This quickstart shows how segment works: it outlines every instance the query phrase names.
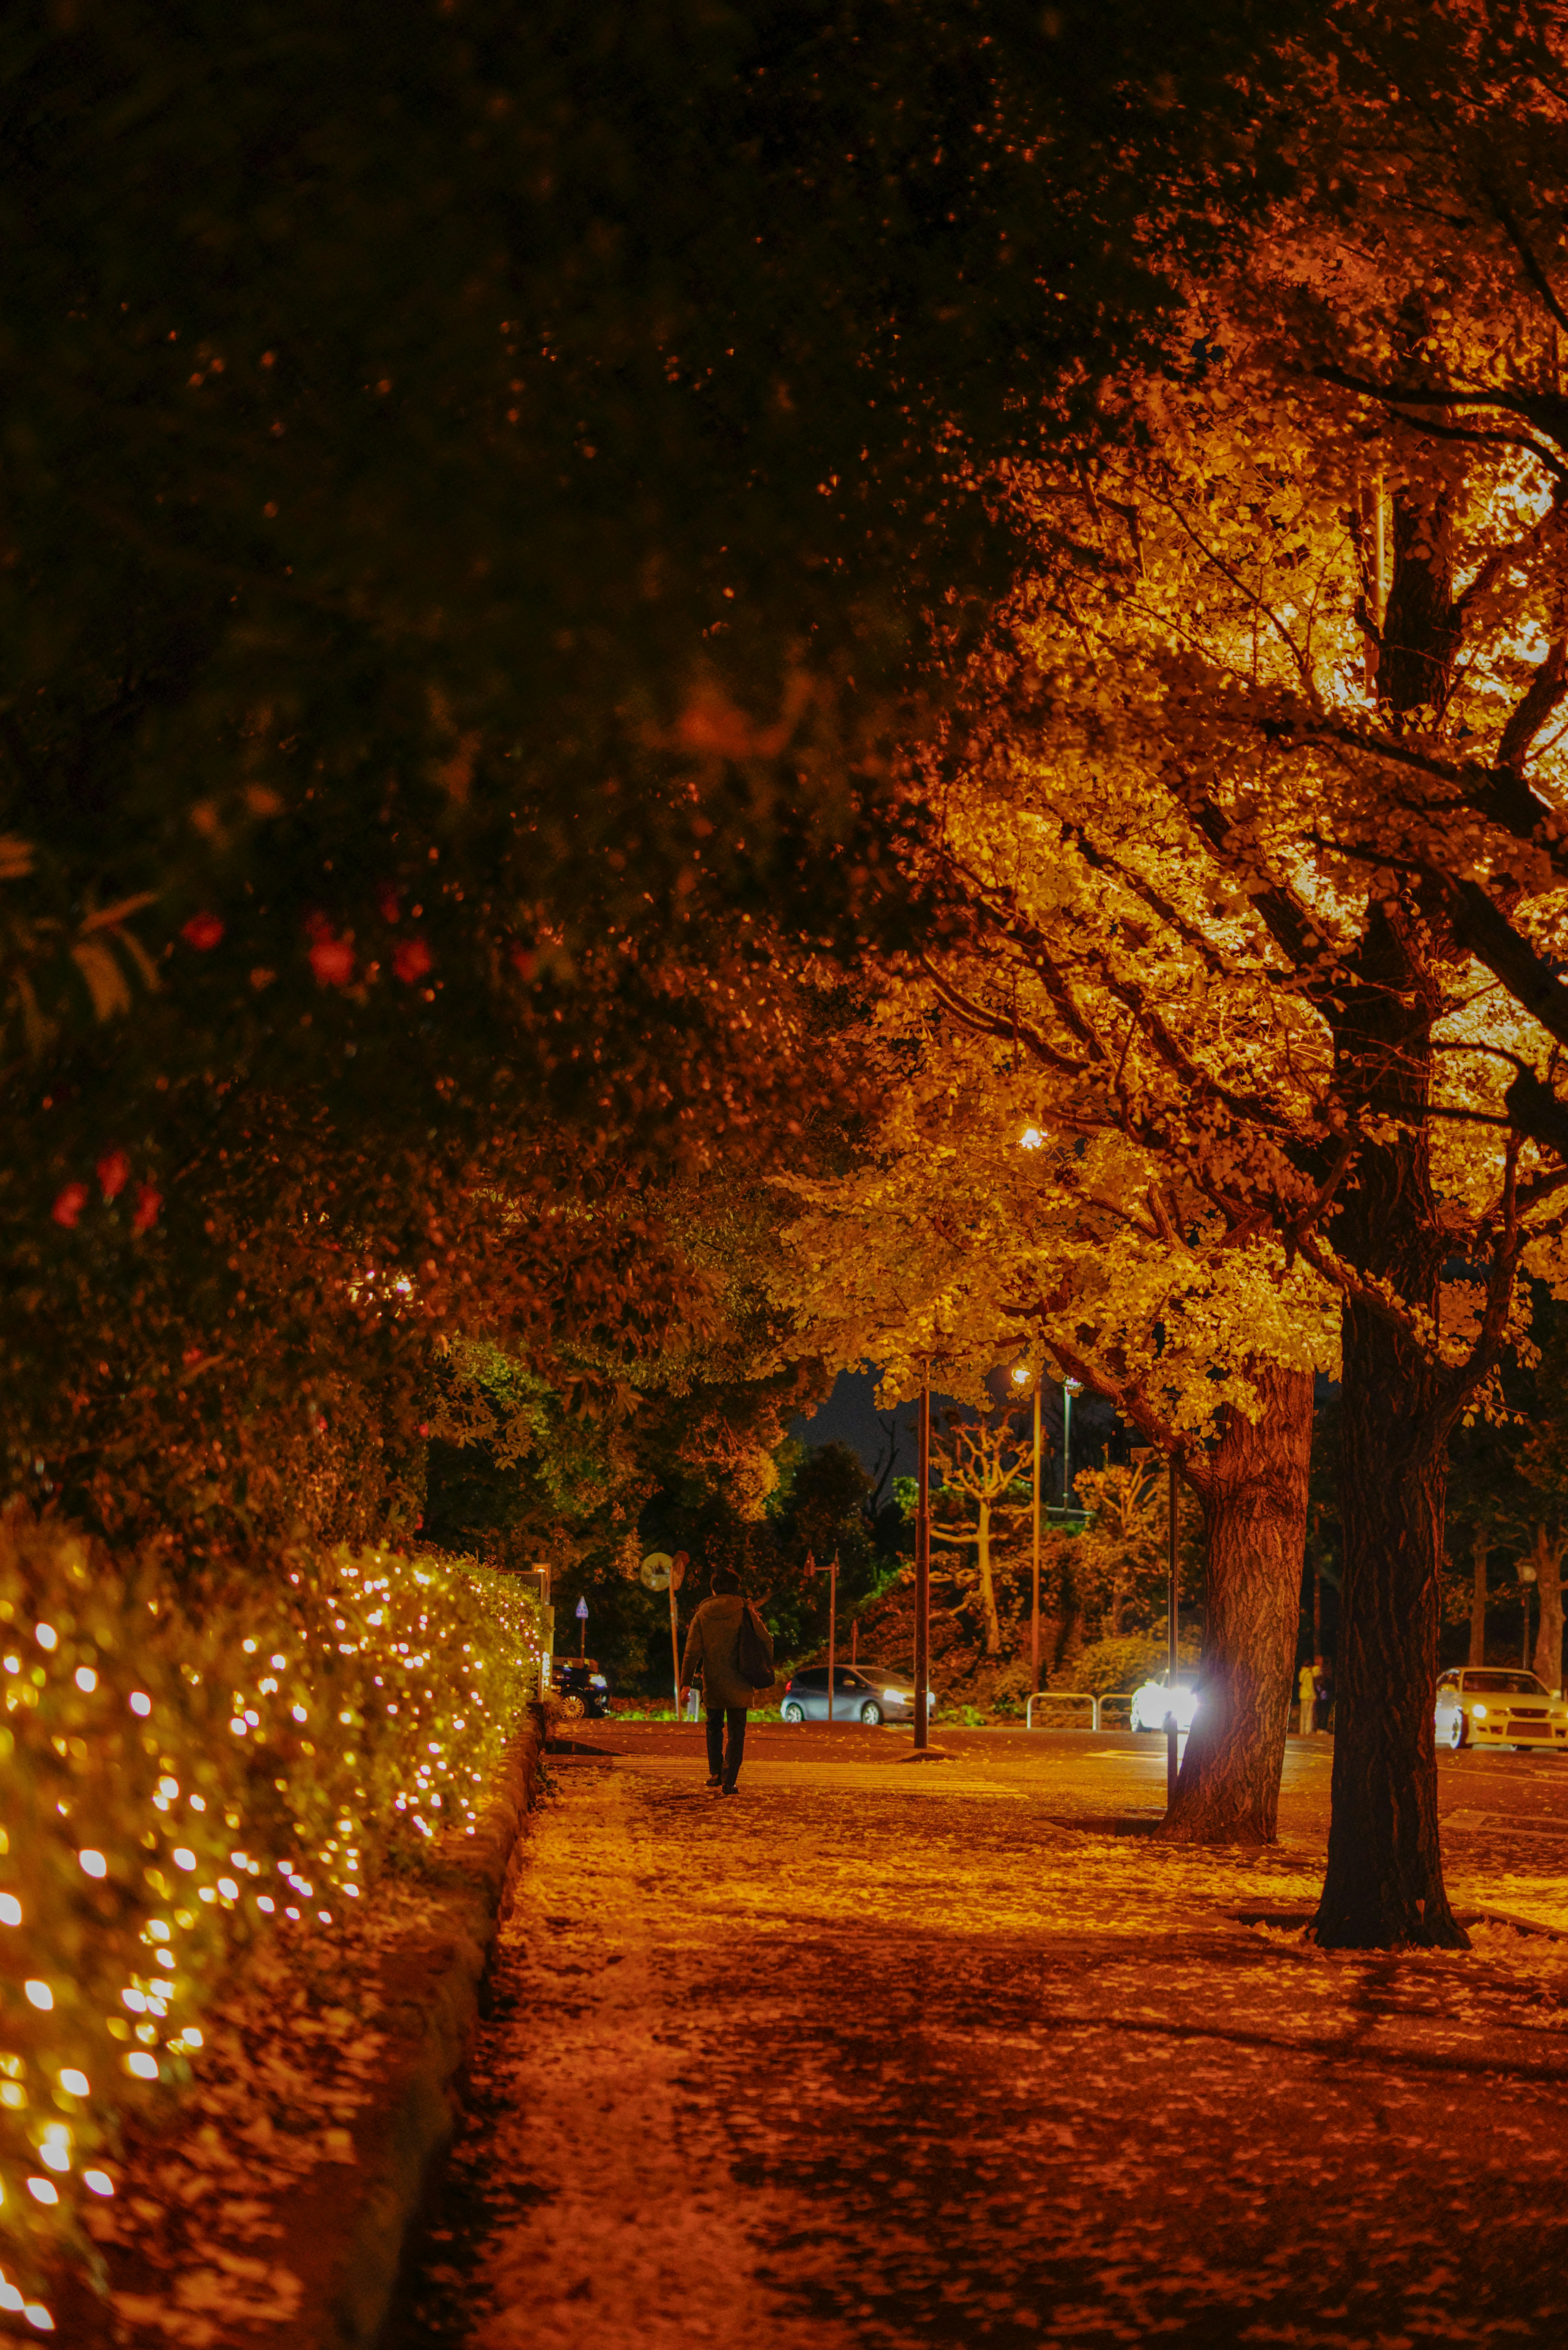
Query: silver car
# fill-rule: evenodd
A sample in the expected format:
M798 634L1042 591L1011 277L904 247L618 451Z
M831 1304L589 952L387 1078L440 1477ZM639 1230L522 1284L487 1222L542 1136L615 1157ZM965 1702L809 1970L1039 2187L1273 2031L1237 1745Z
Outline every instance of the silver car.
M915 1695L907 1679L901 1682L878 1668L836 1667L832 1717L835 1721L876 1725L885 1721L913 1721ZM781 1707L782 1719L788 1723L829 1720L827 1667L815 1667L796 1671L786 1684ZM928 1692L928 1712L935 1711L934 1692Z

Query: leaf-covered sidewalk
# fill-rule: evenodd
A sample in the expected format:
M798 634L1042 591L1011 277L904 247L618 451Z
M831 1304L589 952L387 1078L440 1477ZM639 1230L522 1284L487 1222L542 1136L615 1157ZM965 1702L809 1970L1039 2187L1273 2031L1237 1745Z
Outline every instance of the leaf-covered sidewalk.
M474 2100L406 2343L584 2350L764 2338L777 2350L812 2345L1230 2343L1553 2345L1568 2336L1568 2223L1558 2184L1568 2152L1568 1945L1484 1927L1472 1957L1327 1958L1235 1914L1309 1900L1318 1871L1308 1842L1250 1862L1063 1827L1051 1770L987 1771L970 1755L938 1766L760 1759L732 1804L707 1795L696 1746L618 1731L616 1761L562 1760L504 1943L500 2004L477 2061ZM1486 1877L1455 1866L1455 1896L1552 1913L1557 1879Z

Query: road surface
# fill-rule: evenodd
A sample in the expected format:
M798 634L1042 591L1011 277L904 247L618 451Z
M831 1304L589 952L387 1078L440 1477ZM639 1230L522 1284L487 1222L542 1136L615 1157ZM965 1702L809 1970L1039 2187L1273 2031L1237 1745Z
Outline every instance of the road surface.
M1170 1852L1110 1826L1158 1812L1164 1757L1157 1741L1083 1733L942 1733L953 1761L909 1764L907 1731L774 1728L754 1732L738 1799L709 1796L698 1732L616 1723L580 1734L602 1754L562 1756L534 1833L457 2154L404 2309L399 2350L625 2350L764 2342L774 2350L964 2344L1380 2345L1568 2343L1568 1943L1483 1924L1473 1956L1322 1956L1271 1919L1305 1914L1320 1871L1329 1742L1291 1742L1278 1851L1251 1858ZM1491 1755L1441 1761L1456 1900L1568 1921L1568 1762Z

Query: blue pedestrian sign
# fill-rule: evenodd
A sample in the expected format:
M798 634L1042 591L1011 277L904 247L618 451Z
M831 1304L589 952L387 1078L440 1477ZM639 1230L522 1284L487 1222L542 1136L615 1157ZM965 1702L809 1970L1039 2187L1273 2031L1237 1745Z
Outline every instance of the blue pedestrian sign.
M579 1597L575 1613L579 1619L587 1619L589 1610L585 1597Z

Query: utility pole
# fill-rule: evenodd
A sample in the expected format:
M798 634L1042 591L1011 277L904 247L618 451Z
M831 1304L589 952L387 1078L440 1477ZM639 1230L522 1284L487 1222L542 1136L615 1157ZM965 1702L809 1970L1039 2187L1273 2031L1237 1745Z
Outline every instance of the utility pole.
M1313 1650L1314 1661L1323 1655L1321 1551L1321 1504L1314 1512L1313 1555Z
M1176 1454L1172 1451L1168 1464L1168 1691L1172 1710L1167 1714L1168 1762L1168 1810L1174 1805L1179 1773L1178 1731L1174 1708L1178 1664L1178 1467Z
M830 1726L835 1717L836 1633L836 1577L839 1565L836 1551L829 1565L830 1596L828 1645L828 1719Z
M919 1473L916 1535L914 1749L923 1752L928 1745L928 1708L929 1657L930 1409L929 1358L924 1364L919 1418Z
M1032 1520L1032 1690L1038 1694L1041 1683L1041 1646L1040 1586L1041 1569L1042 1390L1044 1367L1043 1359L1035 1376L1033 1397Z
M675 1712L677 1723L680 1717L680 1659L679 1628L678 1591L684 1575L686 1554L678 1554L671 1565L669 1586Z

